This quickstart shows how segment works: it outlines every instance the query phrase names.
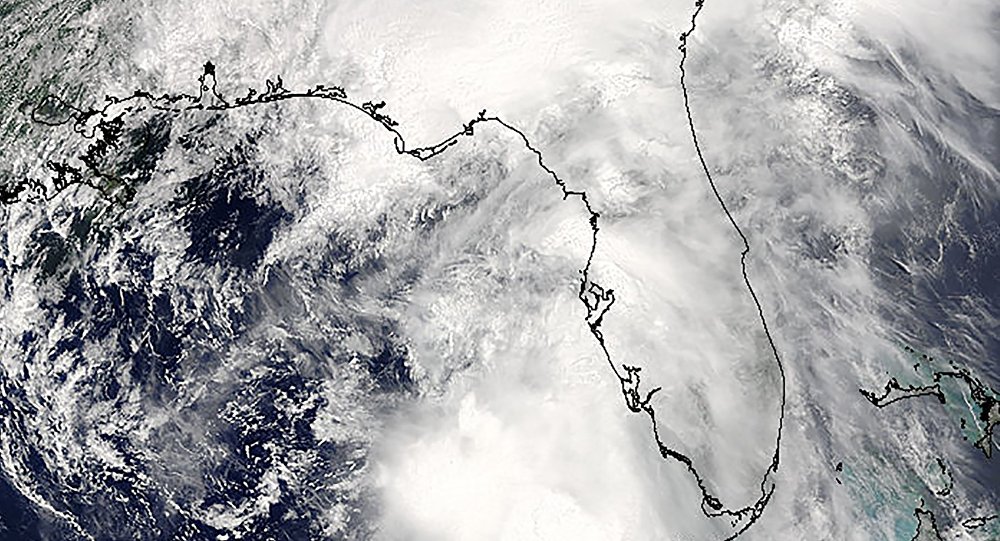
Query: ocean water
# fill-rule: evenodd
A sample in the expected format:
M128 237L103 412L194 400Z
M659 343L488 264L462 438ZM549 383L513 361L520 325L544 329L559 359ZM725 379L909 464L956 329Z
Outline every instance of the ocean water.
M968 370L986 396L998 396L1000 118L997 9L990 2L705 2L692 29L693 2L248 2L238 5L173 0L132 4L16 2L0 8L4 37L0 179L5 187L44 185L46 197L6 197L0 216L0 539L727 539L913 539L920 508L932 512L942 539L991 539L998 521L969 529L962 521L997 514L1000 468L972 443L985 426L970 385L946 380L947 404L924 395L876 408L858 389L880 391L893 376L903 385L933 385L935 371ZM120 135L95 166L106 176L59 190L49 162L91 167L78 159L101 137L61 121L142 89L154 96L196 95L207 61L213 62L217 94L230 101L278 81L291 91L338 85L352 104L385 102L394 132L373 114L336 100L290 99L225 110L124 110ZM599 326L611 367L577 294L583 269L616 299ZM617 376L636 366L656 420L630 410ZM508 124L483 123L428 160L396 151L437 145L486 110ZM740 238L709 185L698 152L749 247L745 269L761 311L744 284ZM707 493L729 511L763 506L760 513L713 516L703 505ZM586 207L560 189L556 177L599 213L596 249ZM682 89L678 35L688 32ZM656 439L691 462L661 452Z

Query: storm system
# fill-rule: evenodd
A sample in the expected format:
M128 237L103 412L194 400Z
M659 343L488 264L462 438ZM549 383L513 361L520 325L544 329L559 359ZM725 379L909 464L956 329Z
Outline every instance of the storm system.
M1000 139L1000 10L993 2L749 1L594 2L200 1L38 1L1 5L0 228L0 541L209 540L986 540L1000 537L1000 434Z

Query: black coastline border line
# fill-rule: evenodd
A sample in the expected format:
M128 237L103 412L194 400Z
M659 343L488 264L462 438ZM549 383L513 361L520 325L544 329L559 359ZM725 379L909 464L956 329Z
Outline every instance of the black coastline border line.
M968 388L971 401L979 408L979 415L974 417L974 422L981 423L982 427L976 426L980 433L979 438L973 442L974 447L979 449L989 461L992 457L994 433L1000 423L1000 395L972 373L970 369L959 366L953 361L949 361L950 369L940 370L928 367L933 383L926 385L902 385L896 377L890 377L884 386L881 394L859 387L860 394L879 410L901 401L930 396L935 397L941 405L948 403L941 383L947 378L963 384ZM912 347L904 344L903 348L907 353L915 356L919 354L922 363L935 363L934 357L924 353L920 353ZM961 421L961 427L966 429L966 422L964 417ZM921 366L919 361L914 368Z
M176 113L191 111L223 111L293 99L324 99L348 106L378 122L393 135L396 153L426 161L446 151L464 137L473 135L477 124L495 123L516 134L528 150L536 156L537 163L562 191L563 199L578 198L588 213L591 232L591 245L585 266L580 270L579 299L586 309L585 320L619 382L626 405L632 413L645 413L651 423L653 435L662 458L682 463L701 491L701 511L708 518L727 518L735 530L723 540L735 540L760 518L776 487L772 477L778 468L786 399L785 371L757 296L747 275L746 258L750 251L749 241L722 198L704 158L693 121L686 82L687 37L695 30L697 18L703 7L703 0L696 0L689 30L680 35L680 79L687 119L697 156L710 186L728 220L742 241L741 262L743 281L753 300L765 334L781 375L781 405L774 455L760 482L760 496L753 504L737 509L726 508L708 489L705 479L688 456L664 443L658 431L655 409L650 402L661 386L640 394L640 367L616 364L607 347L601 327L603 319L615 302L614 290L601 287L591 279L590 273L597 246L600 214L593 207L585 191L569 189L563 179L545 163L543 156L522 131L497 116L487 116L485 109L455 133L430 146L409 149L397 127L398 123L382 112L385 102L365 102L359 105L349 100L343 87L320 85L306 91L290 91L284 88L281 78L266 81L266 91L248 90L247 96L228 102L216 89L215 65L208 61L200 78L198 94L164 94L157 96L141 90L122 98L106 96L104 108L86 110L78 108L53 95L46 96L31 112L32 121L49 126L60 126L72 121L74 131L86 138L95 140L80 157L87 170L61 162L48 162L47 166L56 174L55 193L50 193L41 181L22 182L12 194L16 197L21 192L35 190L42 199L50 199L72 184L83 184L97 190L101 196L113 202L114 198L85 176L89 174L110 182L115 179L100 171L97 164L119 140L124 116L146 109ZM59 120L48 119L40 113L45 106L55 106L70 112L66 118Z
M729 222L740 238L742 245L740 264L744 284L752 299L757 310L759 319L780 374L781 386L781 402L774 451L770 465L763 475L760 486L762 496L753 506L746 508L751 510L750 522L726 541L734 539L760 518L777 484L770 478L778 471L787 397L787 379L783 363L764 314L763 308L749 278L747 268L747 258L751 250L748 238L734 217L719 190L705 159L696 130L690 103L689 91L686 84L687 73L685 66L688 57L687 40L697 27L697 19L704 6L704 0L695 0L695 9L691 17L690 27L680 35L680 45L681 59L679 64L680 80L685 110L693 144L704 175L716 199Z

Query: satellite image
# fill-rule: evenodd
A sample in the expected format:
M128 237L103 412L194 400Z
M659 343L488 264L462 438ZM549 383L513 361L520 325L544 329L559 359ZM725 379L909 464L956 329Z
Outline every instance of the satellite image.
M0 485L0 541L634 541L998 541L1000 532L1000 7L994 0L669 0L665 1L447 0L4 0L0 5Z

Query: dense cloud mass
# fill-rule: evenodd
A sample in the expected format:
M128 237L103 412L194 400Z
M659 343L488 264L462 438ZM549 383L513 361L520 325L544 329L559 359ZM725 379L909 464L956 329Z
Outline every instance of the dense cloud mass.
M16 2L0 10L5 37L0 109L0 540L237 539L522 540L805 539L828 540L991 539L1000 534L1000 480L992 428L999 423L1000 191L1000 13L992 2L749 1L592 2L204 1L168 0L151 2ZM306 91L319 85L343 99L283 99L230 108L248 89ZM580 279L613 291L614 303L595 328ZM619 377L635 368L655 420L636 407ZM680 36L686 32L682 89Z

